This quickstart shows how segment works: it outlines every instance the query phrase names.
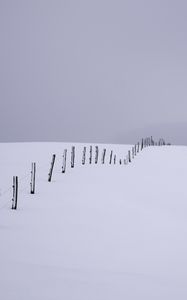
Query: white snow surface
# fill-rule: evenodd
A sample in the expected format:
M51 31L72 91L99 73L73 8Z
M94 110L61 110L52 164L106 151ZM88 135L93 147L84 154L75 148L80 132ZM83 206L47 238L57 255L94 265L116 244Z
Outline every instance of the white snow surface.
M109 165L109 153L112 148L119 158L124 158L131 145L99 145L99 163L90 165L87 160L85 167L81 164L83 144L45 143L0 144L0 299L5 300L127 300L187 300L187 147L173 146L151 147L145 148L129 165ZM11 210L12 188L12 175L18 175L19 179L18 210ZM36 180L36 195L30 195L30 180L31 162L36 162L37 169ZM61 173L63 149L68 148L68 157L67 170L66 174ZM47 181L52 154L57 155L51 184ZM70 150L72 145L76 145L76 157L74 170L70 168ZM105 166L101 164L101 151L105 146L107 150Z

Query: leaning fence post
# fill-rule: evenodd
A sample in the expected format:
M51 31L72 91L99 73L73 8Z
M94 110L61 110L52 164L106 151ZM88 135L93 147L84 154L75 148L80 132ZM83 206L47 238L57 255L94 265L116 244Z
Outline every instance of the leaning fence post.
M110 156L109 164L111 164L112 163L113 151L111 151Z
M102 160L102 164L106 163L105 162L106 149L103 149Z
M62 173L65 173L66 169L66 165L67 153L67 149L64 149L63 156L63 162L62 169Z
M48 182L51 182L53 170L56 156L57 155L53 154L52 159L50 170L48 176Z
M12 209L16 210L17 208L18 191L18 176L13 176L13 192L12 205Z
M36 163L34 163L36 162L32 163L31 170L31 181L30 185L31 189L30 192L31 194L35 194L35 183L36 169Z

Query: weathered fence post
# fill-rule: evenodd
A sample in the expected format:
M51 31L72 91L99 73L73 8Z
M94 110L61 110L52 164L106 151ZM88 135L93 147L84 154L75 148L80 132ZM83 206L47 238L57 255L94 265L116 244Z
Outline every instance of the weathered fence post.
M62 173L65 173L66 169L66 165L67 155L67 149L64 149L63 156L63 160L62 169Z
M75 146L72 146L71 155L71 168L74 168L75 160Z
M91 165L92 161L92 146L90 146L90 153L89 162Z
M98 146L95 146L95 164L99 163L98 162L99 149Z
M122 164L122 160L120 158L119 160L119 164L121 165Z
M109 164L111 164L112 163L113 151L111 151L110 156Z
M141 146L141 152L143 150L144 146L144 139L142 137Z
M114 164L116 164L116 155L114 155Z
M130 164L131 161L131 153L129 149L128 154L128 160Z
M85 165L86 157L86 147L84 147L83 150L82 163L82 165Z
M105 162L106 149L103 149L102 158L102 164L106 163Z
M132 147L132 159L134 159L134 147Z
M35 194L35 183L36 169L36 163L34 163L36 162L32 163L31 170L31 179L30 188L31 188L30 192L31 194Z
M53 154L52 159L50 170L48 176L48 182L51 182L53 170L56 156L57 155Z
M17 208L18 191L18 176L13 176L13 192L12 205L12 209L16 210Z
M134 154L136 157L137 151L137 145L135 143L134 150Z
M139 153L140 145L140 143L138 141L137 148L137 153Z

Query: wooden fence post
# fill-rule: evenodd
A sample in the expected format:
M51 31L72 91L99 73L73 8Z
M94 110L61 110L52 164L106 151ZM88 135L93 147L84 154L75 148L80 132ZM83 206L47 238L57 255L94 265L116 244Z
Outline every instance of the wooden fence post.
M128 160L130 164L131 161L131 153L129 149L128 154Z
M84 147L83 150L82 163L82 165L85 165L86 157L86 147Z
M90 146L90 153L89 162L91 165L92 161L92 146Z
M116 164L116 155L114 155L114 164Z
M72 146L71 155L71 168L74 168L75 160L75 146Z
M137 153L139 153L140 145L140 143L138 141L137 148Z
M51 182L53 170L56 156L57 155L53 154L52 159L50 170L48 176L48 182Z
M136 157L137 151L137 144L135 144L134 149L134 154Z
M99 147L97 146L95 146L95 164L99 163L98 162L99 151Z
M102 160L102 164L106 163L105 162L106 149L103 149Z
M30 189L31 187L30 192L31 194L35 194L35 183L36 169L36 163L34 163L36 162L32 163L31 170L31 178Z
M12 205L12 209L16 210L17 208L18 191L18 176L13 176L13 192Z
M67 155L67 149L64 149L63 156L63 160L62 169L62 173L65 173L66 169L66 165Z
M132 147L132 159L134 159L134 147Z
M141 152L143 150L144 146L144 139L142 137L141 146Z
M109 164L111 164L112 163L113 151L111 151L110 156Z

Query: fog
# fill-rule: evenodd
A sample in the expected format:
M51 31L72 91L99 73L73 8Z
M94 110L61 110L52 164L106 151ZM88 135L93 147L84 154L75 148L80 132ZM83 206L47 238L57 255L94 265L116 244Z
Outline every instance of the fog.
M143 136L152 135L156 137L164 137L173 144L187 144L187 38L187 1L145 0L141 1L123 0L96 0L92 1L86 0L59 1L23 0L0 0L0 36L1 40L0 55L0 142L33 141L59 141L121 143L133 143Z

